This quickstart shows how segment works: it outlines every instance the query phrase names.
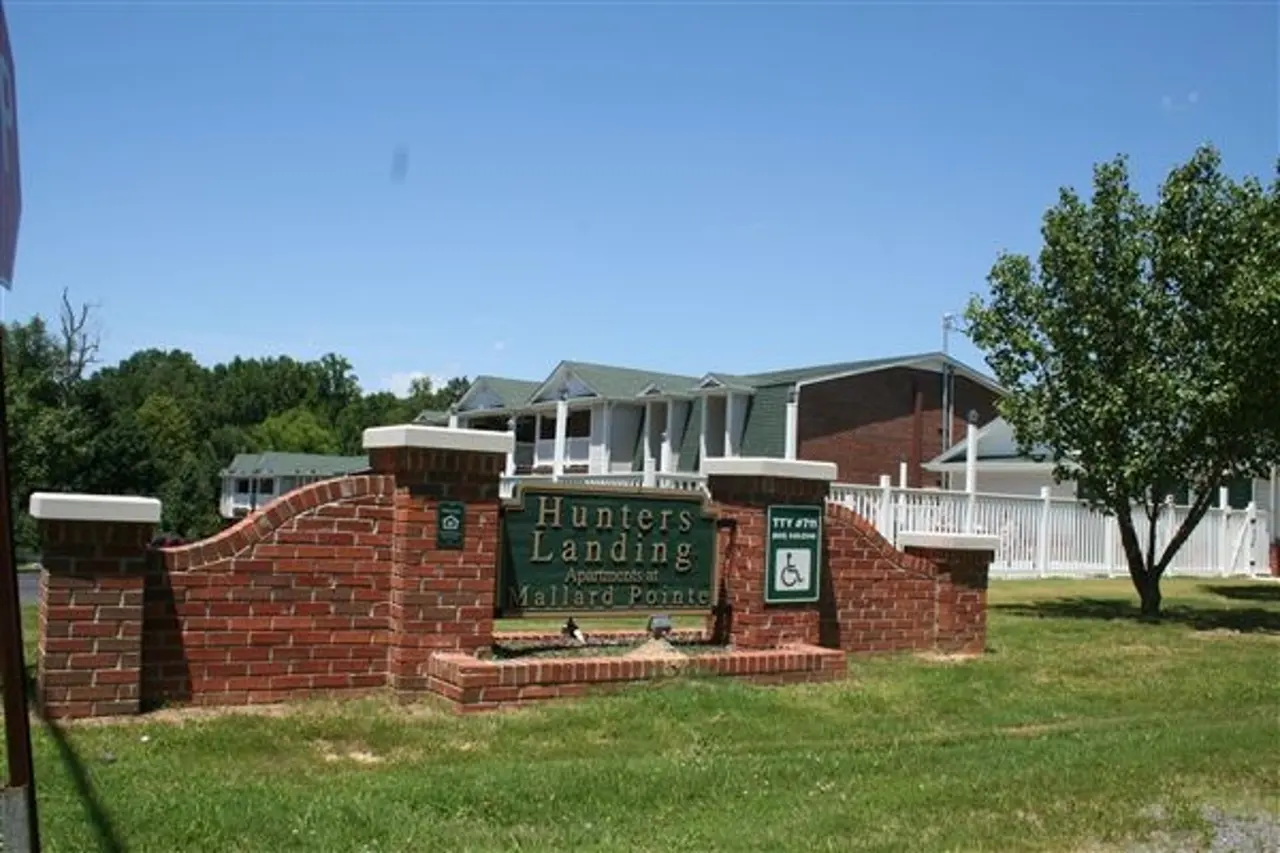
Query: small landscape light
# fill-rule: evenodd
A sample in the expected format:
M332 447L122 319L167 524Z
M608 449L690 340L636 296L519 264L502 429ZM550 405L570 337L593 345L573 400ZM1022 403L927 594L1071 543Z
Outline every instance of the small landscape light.
M654 639L661 639L671 632L673 626L670 617L664 614L656 614L649 617L647 625L647 630Z
M581 644L585 644L585 635L572 617L570 617L563 626L562 630L562 634L567 637L571 637Z

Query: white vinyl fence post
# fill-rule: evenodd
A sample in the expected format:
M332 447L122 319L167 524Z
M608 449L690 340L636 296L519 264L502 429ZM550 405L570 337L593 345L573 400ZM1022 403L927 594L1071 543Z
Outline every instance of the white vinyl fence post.
M1247 529L1246 539L1249 545L1249 576L1260 575L1266 576L1270 574L1270 564L1269 541L1266 543L1267 551L1265 567L1262 572L1258 572L1258 549L1256 542L1258 527L1257 521L1258 517L1256 503L1251 500L1245 509ZM1267 536L1268 541L1271 536Z
M893 507L892 498L892 478L888 475L880 475L879 486L881 491L877 527L882 536L896 546L896 537L894 533Z
M1116 534L1118 530L1118 520L1103 514L1104 528L1104 552L1103 557L1105 573L1108 578L1114 578L1116 574L1115 567Z
M1233 561L1234 555L1230 538L1230 520L1229 489L1224 486L1219 488L1218 507L1220 511L1218 540L1219 538L1218 568L1220 577L1226 577L1229 573L1229 563Z
M1051 503L1051 489L1047 486L1042 486L1040 492L1041 501L1036 540L1036 555L1035 560L1037 573L1043 578L1049 575L1049 539Z

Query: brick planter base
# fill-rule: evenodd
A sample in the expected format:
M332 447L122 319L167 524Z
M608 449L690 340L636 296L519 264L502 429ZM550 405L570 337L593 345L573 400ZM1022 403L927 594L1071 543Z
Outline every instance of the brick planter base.
M757 683L781 684L838 680L846 675L846 655L842 651L801 644L778 649L701 654L677 659L616 657L612 656L491 661L462 654L438 654L429 662L429 691L444 697L457 711L468 712L499 709L547 699L576 697L622 687L628 684L676 676L723 676Z

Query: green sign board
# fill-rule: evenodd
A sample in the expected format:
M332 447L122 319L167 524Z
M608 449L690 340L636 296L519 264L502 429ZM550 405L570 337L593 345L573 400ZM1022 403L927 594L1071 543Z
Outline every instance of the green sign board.
M766 550L767 556L765 602L779 604L817 601L820 596L820 580L823 537L823 521L824 507L820 505L776 505L768 507L767 516Z
M436 543L438 549L461 549L464 543L465 531L465 504L457 501L443 501L438 504L437 515L437 528Z
M503 539L498 608L503 614L612 612L617 611L707 611L713 606L717 573L717 533L714 515L708 512L699 493L637 491L602 488L569 489L552 485L531 485L517 490L514 502L504 507L502 530Z

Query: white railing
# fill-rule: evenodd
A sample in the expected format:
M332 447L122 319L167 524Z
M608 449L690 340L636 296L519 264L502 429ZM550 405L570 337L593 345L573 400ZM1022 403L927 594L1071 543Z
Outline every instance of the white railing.
M535 442L516 442L514 446L514 462L516 466L530 468L534 466L535 462Z
M584 464L589 462L590 456L590 437L571 437L565 439L565 453L564 460L565 464ZM533 446L533 465L550 465L554 464L555 448L555 439L539 439Z
M576 473L563 475L558 479L559 484L595 487L611 487L636 489L646 487L645 474L641 472L619 472L615 473L586 474ZM650 488L683 491L705 491L705 478L699 474L653 472ZM500 494L504 498L512 497L517 483L543 483L552 482L553 478L545 474L506 476L501 478Z
M1126 561L1115 519L1102 514L1073 499L957 492L931 489L905 489L886 484L879 486L833 484L829 500L847 506L873 523L883 536L895 545L901 531L969 532L999 535L1000 543L990 571L994 577L1063 577L1097 575L1114 576L1127 574ZM1247 509L1211 508L1169 564L1168 574L1190 576L1267 575L1270 535L1266 520L1251 503ZM1190 509L1177 507L1163 511L1157 523L1157 549L1163 551ZM1136 510L1135 527L1145 550L1149 526L1144 511Z

